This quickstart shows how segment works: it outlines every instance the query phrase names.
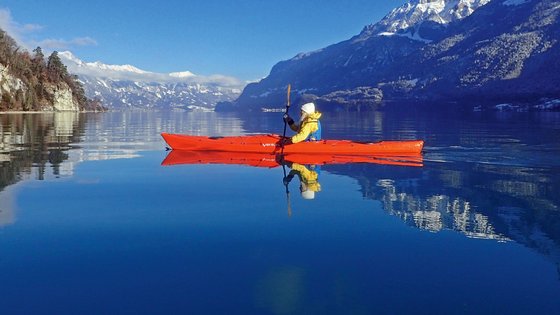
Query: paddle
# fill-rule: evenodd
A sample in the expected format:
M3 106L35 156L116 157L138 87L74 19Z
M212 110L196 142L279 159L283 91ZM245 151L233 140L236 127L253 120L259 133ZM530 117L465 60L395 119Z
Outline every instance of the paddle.
M292 213L290 202L290 196L288 186L289 182L288 182L285 180L284 181L285 188L286 190L287 202L288 212L288 216L291 217ZM282 164L284 175L284 179L287 179L286 178L286 172L285 165L283 162Z
M284 124L283 135L281 141L281 155L283 155L284 150L285 138L287 126L287 121L288 120L284 119ZM291 84L288 84L287 89L287 98L286 109L284 115L285 116L287 115L289 110L290 104L290 100Z
M284 124L283 135L281 141L281 150L280 157L282 160L282 165L284 174L284 178L286 178L286 173L285 164L283 161L283 156L285 139L287 124L287 120L284 120ZM286 191L287 200L288 208L288 216L291 217L292 211L291 212L290 200L289 191L287 182L284 182L285 187ZM287 91L287 98L286 109L284 115L284 116L288 114L289 109L290 105L290 100L291 84L288 84Z

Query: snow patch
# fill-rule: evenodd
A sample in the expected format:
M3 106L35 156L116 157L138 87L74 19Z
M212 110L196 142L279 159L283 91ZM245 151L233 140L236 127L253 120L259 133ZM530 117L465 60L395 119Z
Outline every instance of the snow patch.
M314 54L321 52L324 49L318 49L320 50L310 51L312 52L300 53L298 54L290 60L300 60L304 58L306 58Z
M535 109L540 110L560 110L560 99L553 99L540 104L534 106Z
M343 67L347 67L349 63L353 56L353 54L351 55L350 56L346 61L343 66Z
M419 80L418 78L414 79L408 80L403 81L410 86L415 87L417 84Z
M503 2L503 5L508 6L516 6L524 4L530 2L530 0L507 0Z
M433 41L426 39L425 39L418 35L418 33L416 33L412 34L412 32L402 33L384 32L382 32L377 35L379 36L385 36L389 37L392 36L396 36L405 37L416 41L420 41L426 43L430 43Z
M109 88L108 84L103 80L98 80L98 83L102 85L106 88Z

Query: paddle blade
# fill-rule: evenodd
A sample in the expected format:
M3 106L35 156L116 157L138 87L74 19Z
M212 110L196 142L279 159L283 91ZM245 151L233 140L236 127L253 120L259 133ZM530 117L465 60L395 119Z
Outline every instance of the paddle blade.
M290 100L291 88L291 84L288 84L287 91L287 107L290 107Z

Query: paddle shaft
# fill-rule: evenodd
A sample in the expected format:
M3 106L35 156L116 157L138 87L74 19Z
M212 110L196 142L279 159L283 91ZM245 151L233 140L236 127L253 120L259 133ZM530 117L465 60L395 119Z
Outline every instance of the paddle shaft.
M288 216L291 217L292 213L290 202L290 194L288 186L289 182L286 181L286 177L287 175L286 170L286 166L283 162L282 166L284 174L284 182L286 194L287 200L287 204Z
M291 84L288 84L287 91L287 98L286 109L284 115L284 116L287 115L290 107L290 100ZM284 120L284 126L282 139L281 148L281 153L283 156L284 146L284 141L286 133L287 125L287 120Z
M290 104L290 102L291 84L288 84L287 91L287 98L286 109L284 115L287 115L289 110ZM291 217L292 212L291 210L289 194L288 183L285 183L285 189L287 198L288 210L288 216ZM282 139L281 156L283 158L284 145L287 126L287 120L284 120L284 126ZM285 165L283 162L282 164L284 175L284 180L286 177L286 172Z

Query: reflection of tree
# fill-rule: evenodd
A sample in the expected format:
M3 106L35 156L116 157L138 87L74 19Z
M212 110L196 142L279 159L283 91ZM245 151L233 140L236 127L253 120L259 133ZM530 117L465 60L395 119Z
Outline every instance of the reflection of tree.
M7 186L12 185L23 179L33 177L40 180L44 179L50 166L53 176L58 176L60 172L60 166L68 157L69 144L78 142L80 134L83 134L84 126L84 119L80 119L80 114L74 113L51 113L49 114L14 114L0 115L0 153L3 157L0 170L0 191L4 190ZM6 208L1 211L8 211Z
M381 201L385 211L400 218L408 224L432 232L448 229L459 231L469 237L491 239L501 241L512 240L537 250L555 261L560 263L560 217L559 211L560 197L557 188L560 183L555 171L518 166L484 165L473 163L446 163L444 164L428 164L419 169L414 169L375 165L356 165L324 166L327 171L357 178L364 197Z
M43 176L48 163L55 171L68 156L69 144L78 142L84 128L84 119L80 119L80 114L74 113L54 113L52 114L34 114L20 115L12 114L0 116L1 146L1 153L10 157L6 162L6 169L11 169L12 173L19 174L29 172L31 167L38 167L40 177ZM1 184L7 183L2 180Z

